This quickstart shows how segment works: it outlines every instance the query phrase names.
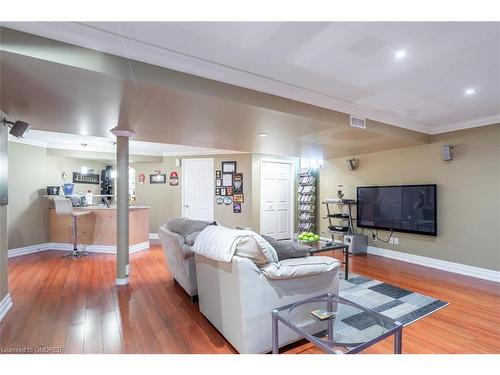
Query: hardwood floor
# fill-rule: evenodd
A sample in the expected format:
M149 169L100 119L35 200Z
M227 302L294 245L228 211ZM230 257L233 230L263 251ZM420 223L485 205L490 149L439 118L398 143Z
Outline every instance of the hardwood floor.
M234 349L199 312L197 303L193 304L180 287L174 283L166 268L161 247L153 246L151 250L130 255L132 272L129 287L115 287L115 257L111 255L92 255L78 260L62 259L60 251L51 251L9 259L9 285L13 306L0 326L0 353L27 348L32 351L42 350L69 353L235 353ZM403 342L403 353L500 353L500 289L498 284L427 268L376 256L352 256L352 271L450 302L449 306L405 328ZM303 342L285 348L285 353L321 353L313 345ZM364 351L368 353L392 353L392 337Z

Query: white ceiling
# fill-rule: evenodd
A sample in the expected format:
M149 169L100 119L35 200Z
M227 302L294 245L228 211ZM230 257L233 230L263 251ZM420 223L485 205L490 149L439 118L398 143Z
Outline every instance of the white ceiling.
M115 153L116 147L114 142L116 138L111 133L109 138L103 137L90 136L37 130L30 130L22 140L9 135L9 140L15 142L53 149L96 152ZM132 140L130 142L130 154L135 155L166 156L212 155L223 154L233 154L240 153L239 151L218 149L161 143L147 142Z
M201 23L179 22L143 23L108 22L104 23L4 23L5 26L105 52L273 94L407 128L431 134L500 122L500 23L437 22L433 23L345 22L328 23L314 22L255 22ZM407 57L399 62L394 57L394 53L400 49L407 50ZM467 88L476 88L477 95L467 96L462 92Z

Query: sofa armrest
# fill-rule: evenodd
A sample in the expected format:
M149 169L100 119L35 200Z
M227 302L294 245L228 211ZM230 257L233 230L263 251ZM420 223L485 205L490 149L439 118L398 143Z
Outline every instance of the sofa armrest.
M162 237L165 238L171 237L169 238L174 239L177 241L178 245L181 246L185 243L185 240L183 236L177 233L173 232L168 229L166 225L162 225L159 229L159 235L161 240Z
M339 261L334 258L325 256L307 256L309 257L293 258L284 260L277 263L270 263L260 268L261 272L269 279L276 280L298 278L321 274L335 270L338 270L339 266Z

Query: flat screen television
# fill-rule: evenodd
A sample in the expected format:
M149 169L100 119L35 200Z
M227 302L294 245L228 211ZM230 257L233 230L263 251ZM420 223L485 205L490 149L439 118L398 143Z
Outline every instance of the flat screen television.
M363 228L377 229L401 232L435 236L437 235L437 207L436 192L437 188L435 184L428 185L377 186L361 187L357 187L357 226Z

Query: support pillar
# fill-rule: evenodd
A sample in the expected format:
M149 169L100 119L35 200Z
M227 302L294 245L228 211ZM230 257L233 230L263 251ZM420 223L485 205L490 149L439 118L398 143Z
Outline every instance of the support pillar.
M127 130L122 130L115 128L110 131L116 136L116 159L117 179L116 183L117 225L117 241L116 264L116 285L129 285L129 274L130 270L129 263L129 139L135 134L131 131Z
M8 290L8 208L6 199L6 195L0 194L0 322L12 305L11 299ZM3 121L6 116L1 110L0 113L0 184L4 184L0 188L7 189L8 175L8 127L4 125ZM4 193L8 192L5 189Z

